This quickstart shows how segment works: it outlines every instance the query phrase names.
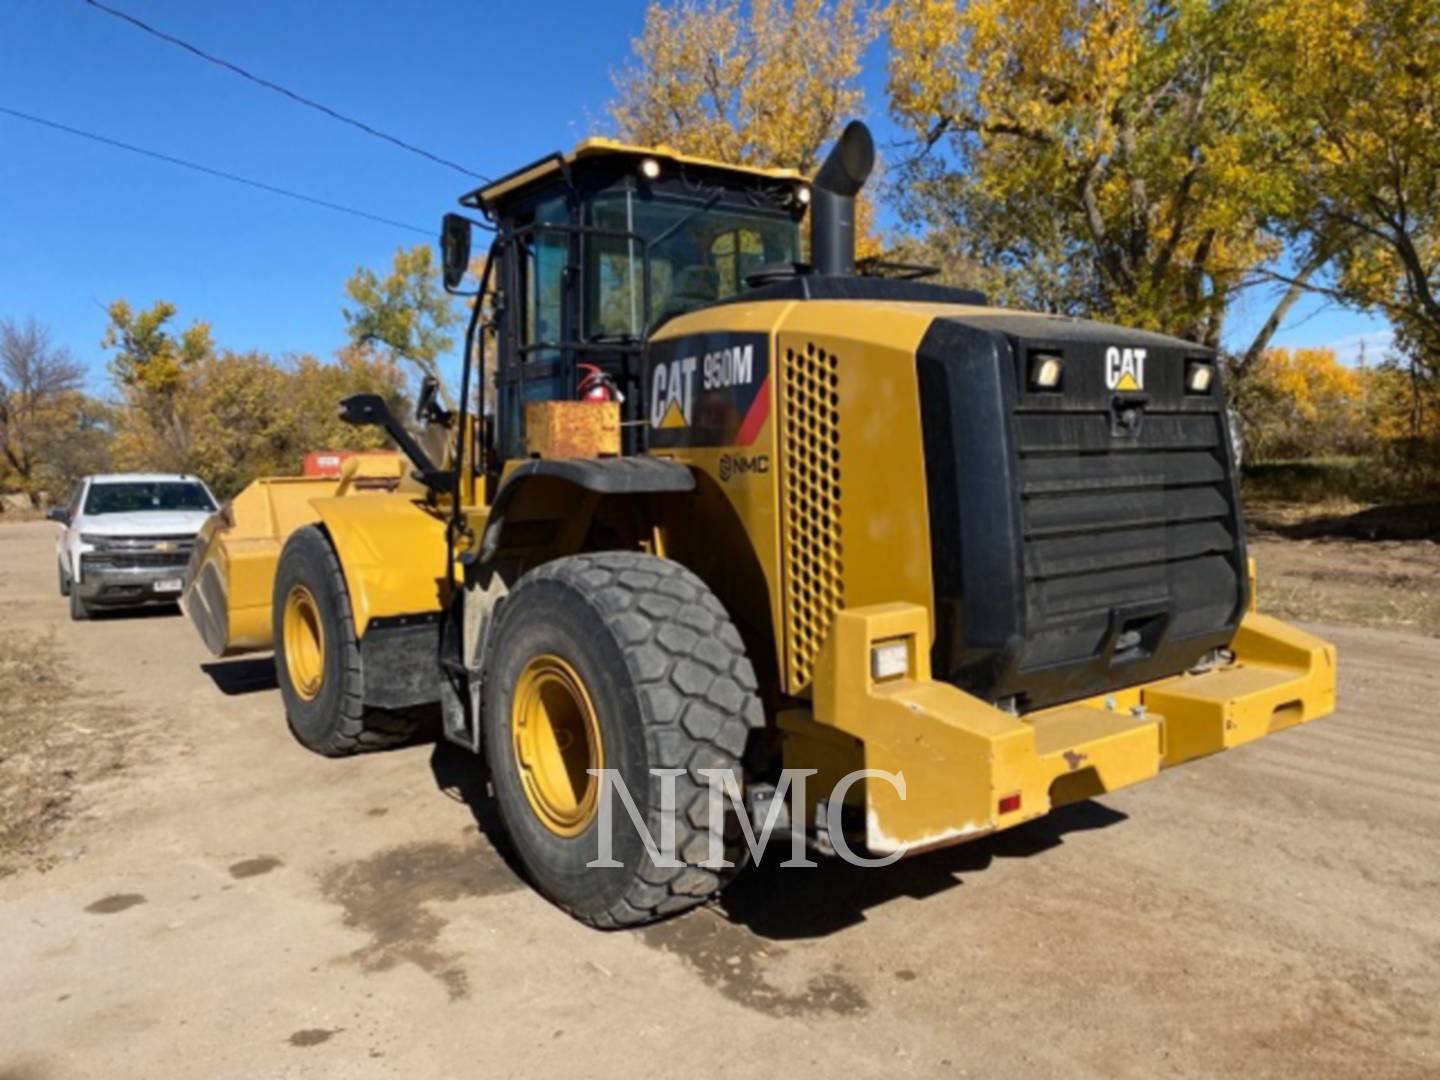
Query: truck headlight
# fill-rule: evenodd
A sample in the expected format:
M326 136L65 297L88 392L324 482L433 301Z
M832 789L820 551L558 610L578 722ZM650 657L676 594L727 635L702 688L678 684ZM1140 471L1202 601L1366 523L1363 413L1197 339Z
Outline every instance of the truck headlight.
M89 546L99 548L104 546L107 537L102 535L81 533L79 537L80 543Z
M1186 368L1186 389L1188 393L1197 394L1204 394L1209 392L1214 380L1214 366L1207 362L1197 362L1191 361Z

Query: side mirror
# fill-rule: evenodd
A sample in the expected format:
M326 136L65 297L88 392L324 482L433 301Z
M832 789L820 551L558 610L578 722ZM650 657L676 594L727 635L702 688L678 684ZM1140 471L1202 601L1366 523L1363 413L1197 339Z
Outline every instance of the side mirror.
M459 287L469 267L471 240L471 224L464 216L448 212L443 218L441 234L441 246L444 284L448 291Z
M67 526L69 522L69 516L65 507L51 507L46 514L47 519Z

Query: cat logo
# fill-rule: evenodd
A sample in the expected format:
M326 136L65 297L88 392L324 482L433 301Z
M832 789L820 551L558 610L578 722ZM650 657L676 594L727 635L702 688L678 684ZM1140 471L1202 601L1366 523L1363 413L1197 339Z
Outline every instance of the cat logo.
M1110 390L1125 391L1142 391L1144 386L1144 368L1147 350L1142 348L1120 348L1112 346L1106 350L1105 365L1106 385Z
M652 344L647 358L649 446L658 448L751 446L769 417L768 336L757 333L706 333L667 339Z
M694 380L698 358L693 355L657 365L653 372L652 393L651 426L657 429L679 429L689 426Z

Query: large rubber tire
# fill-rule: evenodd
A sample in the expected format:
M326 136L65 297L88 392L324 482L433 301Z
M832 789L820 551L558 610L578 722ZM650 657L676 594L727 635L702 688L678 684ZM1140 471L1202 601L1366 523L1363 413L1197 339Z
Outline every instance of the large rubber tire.
M73 588L69 592L69 613L72 621L85 621L91 618L92 610Z
M519 581L501 607L484 678L484 745L501 818L521 864L539 891L581 921L604 929L645 924L701 904L733 878L749 855L735 822L720 823L731 868L704 868L709 852L709 789L700 769L731 769L743 787L742 761L750 735L764 723L755 676L740 637L722 605L700 579L678 564L640 553L610 552L567 557L534 569ZM606 769L617 769L658 846L660 839L661 780L650 769L677 769L675 853L682 867L660 867L651 859L620 798L612 794L612 856L621 867L589 867L599 851L599 817L574 837L558 836L533 809L522 784L512 725L517 683L528 664L545 655L562 658L579 677L594 706Z
M302 745L324 756L338 757L400 745L412 737L419 722L401 715L366 709L363 699L364 680L360 649L347 588L339 561L326 534L314 525L295 531L286 543L278 563L272 601L272 612L276 673L291 731ZM286 649L286 600L296 588L309 593L321 632L319 688L308 697L299 691L292 680Z
M57 568L59 592L62 597L67 597L71 595L71 584L63 566L57 562Z

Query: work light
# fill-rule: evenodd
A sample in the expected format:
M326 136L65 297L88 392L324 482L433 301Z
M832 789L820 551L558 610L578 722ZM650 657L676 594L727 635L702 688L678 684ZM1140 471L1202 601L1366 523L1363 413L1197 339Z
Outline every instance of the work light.
M878 681L899 678L909 673L909 650L908 639L900 639L874 644L871 650L871 677Z
M1032 354L1030 369L1030 384L1032 389L1045 390L1053 390L1059 386L1063 372L1063 365L1059 356L1046 353Z
M645 179L653 181L659 177L661 169L659 163L656 159L647 157L642 160L640 164L640 172Z
M1212 364L1204 362L1189 362L1186 369L1186 391L1193 394L1204 394L1209 392L1214 378L1214 368Z

